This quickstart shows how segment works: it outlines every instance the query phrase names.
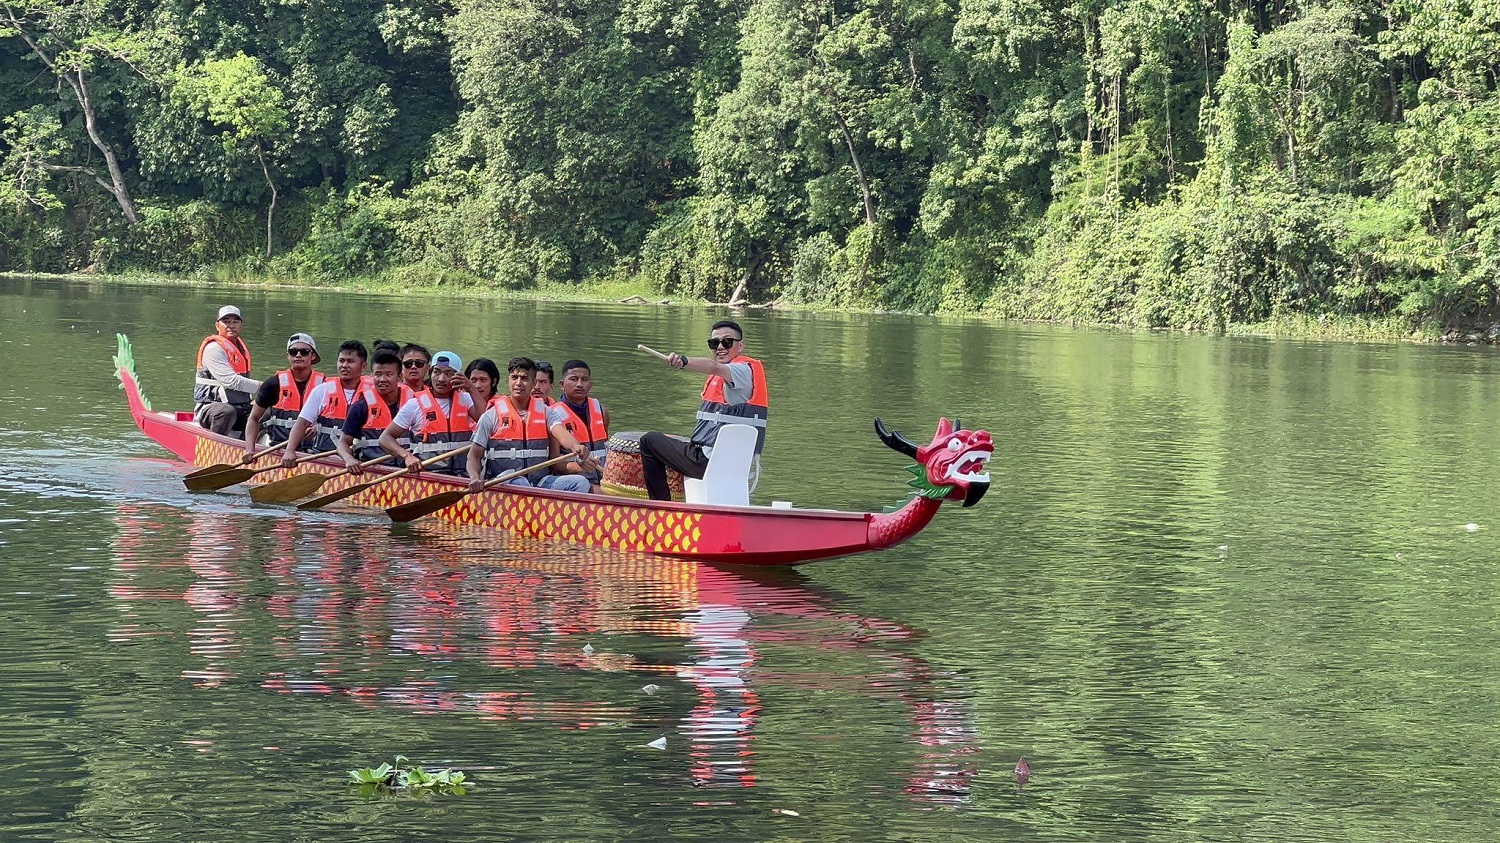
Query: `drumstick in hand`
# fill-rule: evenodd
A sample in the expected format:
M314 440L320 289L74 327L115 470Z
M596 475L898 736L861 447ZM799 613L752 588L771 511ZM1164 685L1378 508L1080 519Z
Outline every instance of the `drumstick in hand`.
M637 349L648 353L664 361L669 361L669 355L661 353L643 344L638 344Z

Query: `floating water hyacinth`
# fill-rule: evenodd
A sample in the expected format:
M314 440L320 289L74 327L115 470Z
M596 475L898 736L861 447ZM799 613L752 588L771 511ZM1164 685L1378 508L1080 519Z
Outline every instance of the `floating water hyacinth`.
M367 798L383 795L435 793L445 795L465 795L466 776L463 772L446 769L435 772L428 772L417 766L402 767L403 763L410 763L405 755L397 755L394 764L382 763L379 767L352 770L348 772L350 783L358 787L360 795Z
M640 689L648 695L654 695L661 688L655 684L647 684Z

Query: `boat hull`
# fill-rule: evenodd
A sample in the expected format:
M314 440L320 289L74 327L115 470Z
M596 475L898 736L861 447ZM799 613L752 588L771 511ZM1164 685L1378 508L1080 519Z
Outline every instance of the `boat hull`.
M748 506L712 506L504 486L467 496L432 517L460 525L506 531L523 537L558 540L586 546L645 552L669 557L756 566L790 565L884 549L907 539L925 527L937 510L938 502L917 496L893 513L880 514ZM140 392L127 339L122 337L117 370L135 422L144 434L186 462L198 467L240 462L244 442L213 434L195 423L190 414L153 411ZM415 478L404 475L347 498L345 504L383 509L467 486L463 479L427 472ZM290 469L275 467L256 476L253 483L269 483L311 470L330 476L343 470L342 462L327 458ZM330 479L318 491L320 495L340 491L395 468L368 469L365 477L340 476ZM254 468L277 466L274 458L262 458Z

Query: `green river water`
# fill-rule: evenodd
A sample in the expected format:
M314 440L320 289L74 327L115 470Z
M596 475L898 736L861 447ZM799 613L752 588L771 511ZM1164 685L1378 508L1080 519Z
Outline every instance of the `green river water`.
M259 377L272 373L286 335L305 329L330 353L344 337L409 339L472 356L585 357L618 429L688 430L700 382L633 351L636 342L697 354L718 311L277 291L232 291L0 279L0 351L11 365L0 399L0 840L1037 840L1483 840L1500 838L1500 497L1495 490L1500 357L1492 348L1330 343L1091 331L887 315L744 314L749 352L765 360L773 392L772 425L758 500L876 511L903 498L906 462L869 432L875 414L925 443L943 413L995 435L991 492L975 509L946 508L922 536L890 551L767 574L656 563L648 557L491 537L428 523L394 529L376 512L305 514L252 504L241 488L194 496L182 491L183 467L134 429L110 368L117 330L133 339L142 383L158 410L187 407L195 349L221 303L241 305ZM474 785L464 797L363 800L344 783L346 773L400 753L425 766L464 769ZM1012 769L1025 755L1032 779L1019 789Z

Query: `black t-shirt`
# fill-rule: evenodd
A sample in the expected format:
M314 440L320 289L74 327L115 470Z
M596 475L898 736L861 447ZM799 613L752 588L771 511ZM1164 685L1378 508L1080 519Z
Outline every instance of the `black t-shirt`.
M255 404L265 409L271 409L279 402L280 394L279 375L273 375L261 383L255 397ZM307 387L311 374L305 380L294 380L299 392L305 395L307 391Z
M360 438L363 430L368 422L369 408L365 399L361 396L350 405L343 426L343 432L356 440ZM398 411L400 402L398 396L398 401L394 404L387 404L393 418Z

